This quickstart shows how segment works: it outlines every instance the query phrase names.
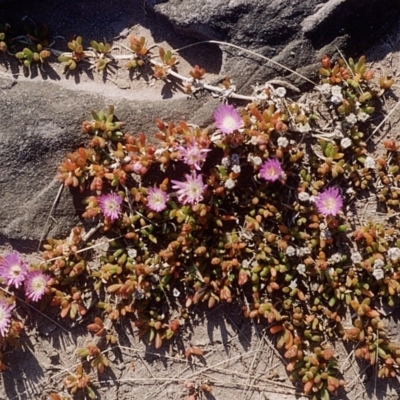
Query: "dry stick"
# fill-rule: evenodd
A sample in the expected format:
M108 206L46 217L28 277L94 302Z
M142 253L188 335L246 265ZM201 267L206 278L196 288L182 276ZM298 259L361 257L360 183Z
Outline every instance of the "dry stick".
M348 361L350 357L351 356L352 356L355 350L359 345L361 343L360 341L357 345L350 353L346 358L342 365L342 367L338 370L342 373L344 373L344 366ZM362 380L360 375L357 372L354 367L354 363L352 362L350 365L351 368L354 374L354 375L358 377L359 382L365 391L365 386ZM343 348L345 353L346 351L346 350L342 342L339 343L342 345L342 350ZM346 384L347 387L349 387L349 384Z
M65 184L61 183L57 194L56 197L53 202L52 206L50 210L43 229L42 235L41 235L38 247L38 252L39 250L42 242L46 233L46 230L48 226L49 221L52 216L52 213L55 207L58 202L62 192L64 185Z
M361 382L361 375L363 375L366 370L371 366L369 365L366 366L366 367L361 370L359 374L348 383L345 385L348 387L350 387L355 381L359 379Z
M394 107L392 109L386 116L378 125L373 131L370 135L366 140L365 142L367 143L373 136L382 126L390 117L391 115L396 109L400 103L400 101L398 101ZM381 137L380 141L382 139Z
M183 382L187 379L183 378L163 378L155 378L154 380L149 378L125 378L114 380L105 380L100 382L107 383L113 383L117 382L122 383L126 382L127 383L138 383L136 382L144 383L153 384L153 382L165 382L165 385L169 383L176 383ZM226 387L228 386L233 387L238 386L242 387L244 384L236 382L220 382L220 386ZM254 389L270 391L273 389L271 387L267 386L254 385ZM290 389L290 387L284 385L279 382L271 380L270 383L274 385L282 386ZM285 392L278 392L284 394L289 394L286 390ZM218 386L218 382L217 382L215 386ZM276 387L272 390L276 391ZM296 392L292 394L298 394ZM95 382L97 381L92 381Z
M206 40L208 41L203 41L194 43L172 51L175 52L179 52L185 49L201 44L207 44L207 43L223 45L241 50L248 53L261 58L292 73L314 85L315 87L316 83L306 77L295 71L285 66L274 60L262 55L248 49L246 49L236 45L220 41L212 40Z
M224 346L237 337L235 336L223 343L215 349L206 354L206 357L208 357L212 355L219 347ZM180 371L173 377L179 376L185 373L190 367L190 365L189 365L181 371ZM153 397L153 392L151 392L148 397L147 396L144 400L150 399L152 395ZM164 385L160 388L162 389L166 386Z
M184 378L189 379L195 377L200 374L213 369L217 369L217 367L225 363L244 357L256 352L256 350L241 354L226 360L224 360L216 364L207 367L193 373L188 376ZM283 387L293 389L293 387L289 385L282 383L279 382L279 385ZM278 382L264 378L265 381L270 383L277 384L278 384ZM226 368L221 370L226 371ZM247 387L247 384L243 384L246 385Z
M255 353L250 366L247 381L246 379L246 384L250 385L246 388L248 389L244 388L242 394L243 397L243 392L245 392L244 399L245 400L246 400L248 395L250 392L250 391L254 385L256 378L255 380L255 376L252 381L251 377L251 373L253 369L256 358L263 343L263 342L264 341L260 340L257 346L256 353Z
M148 363L145 363L143 358L140 353L137 353L138 356L144 365L146 369L149 373L153 379L157 379L153 374L151 370L147 364ZM158 386L158 383L157 384Z
M257 349L252 361L247 378L247 382L249 382L251 381L250 377L251 373L255 360L256 357L258 353L257 353L263 342L260 340L257 346ZM228 317L231 322L239 331L249 342L250 344L250 340L235 323L228 315ZM246 389L245 387L242 392L247 391L246 392L245 399L253 386L252 384L249 384L249 386L246 391ZM255 380L255 378L254 377L253 384Z
M150 352L146 352L147 354L164 358L170 360L183 363L187 363L187 359L184 359L167 355L161 355L158 353ZM222 368L214 367L215 370L227 373L228 374L237 375L241 377L246 378L248 374L236 371L228 370L226 368ZM138 353L142 350L119 345L112 348L117 348L131 352L133 351ZM282 363L278 363L262 372L265 374L272 370ZM203 367L203 364L192 360L192 365ZM266 382L270 382L269 378L259 377L258 379ZM292 387L293 391L295 389ZM109 349L106 351L110 350L112 349ZM107 351L102 352L104 353Z

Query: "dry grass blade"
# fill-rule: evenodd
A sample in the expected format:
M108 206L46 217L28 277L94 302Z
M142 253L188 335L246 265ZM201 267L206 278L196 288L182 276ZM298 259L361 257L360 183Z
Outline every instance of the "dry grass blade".
M396 110L400 103L400 101L399 100L396 104L385 117L372 132L366 140L367 143L380 129L386 122ZM383 136L381 136L380 140L383 139Z
M206 40L208 41L203 41L191 44L174 50L174 52L179 52L185 49L192 47L196 45L205 44L209 43L214 44L224 45L225 46L234 48L263 59L290 72L303 79L315 86L317 84L303 75L280 63L276 61L251 50L229 43L220 41L212 40Z
M38 247L38 251L40 250L42 242L46 234L49 223L49 221L52 217L53 212L59 200L62 193L64 187L64 183L61 183L59 187L59 189L55 198L53 202L47 218L46 221L42 234L39 241Z

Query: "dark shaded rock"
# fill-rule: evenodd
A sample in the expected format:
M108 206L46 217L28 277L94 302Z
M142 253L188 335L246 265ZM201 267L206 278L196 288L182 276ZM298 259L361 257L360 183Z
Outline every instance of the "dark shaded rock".
M313 79L311 72L317 69L307 67L318 62L324 53L332 55L337 52L337 48L352 55L359 54L366 50L376 39L385 33L398 19L400 11L400 3L396 0L276 0L268 2L243 0L211 2L207 0L171 0L155 5L149 0L147 4L170 21L178 32L191 36L199 40L215 40L228 42L255 51ZM223 45L224 54L221 74L229 74L241 90L249 92L253 84L290 73L244 51L239 51ZM296 85L303 82L297 78L292 77Z

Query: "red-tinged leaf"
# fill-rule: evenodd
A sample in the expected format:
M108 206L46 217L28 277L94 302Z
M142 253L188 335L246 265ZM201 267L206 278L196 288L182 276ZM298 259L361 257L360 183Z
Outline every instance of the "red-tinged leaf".
M191 348L189 348L185 350L184 355L186 358L190 357L192 353Z
M304 390L305 394L308 394L311 390L313 386L314 382L312 378L311 380L310 380L304 384Z
M286 330L285 335L285 348L286 350L293 346L293 337L292 333L288 330Z
M175 319L169 323L169 328L175 333L179 330L180 324L179 320L177 318Z
M117 292L123 285L124 284L112 284L114 285L110 285L107 289L108 292L111 293Z
M192 346L191 349L191 353L192 355L201 356L204 354L203 350L196 346Z
M98 325L94 323L91 324L87 325L87 329L92 332L97 332L101 329L103 328Z
M69 303L66 307L62 308L61 313L60 311L60 316L63 318L65 318L68 313L70 309L70 305Z
M293 358L297 356L297 347L298 346L294 345L288 349L284 354L284 357L287 358Z
M275 325L270 328L270 330L271 334L275 334L282 331L283 329L284 331L284 327L281 325Z

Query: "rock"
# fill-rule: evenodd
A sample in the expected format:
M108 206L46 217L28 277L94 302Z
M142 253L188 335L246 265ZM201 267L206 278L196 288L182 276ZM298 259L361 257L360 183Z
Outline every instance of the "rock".
M275 0L266 2L243 0L223 0L216 2L205 0L170 0L154 6L154 1L147 1L147 5L168 19L177 31L185 35L189 35L198 40L214 40L227 42L256 52L314 79L316 66L323 54L327 53L331 56L337 53L337 48L352 55L359 54L366 50L378 37L385 33L398 19L400 4L397 0ZM221 75L230 75L237 87L243 91L251 92L251 85L279 76L290 75L288 71L247 52L238 50L228 46L221 46L223 53ZM305 81L291 74L291 80L298 85L302 85Z

